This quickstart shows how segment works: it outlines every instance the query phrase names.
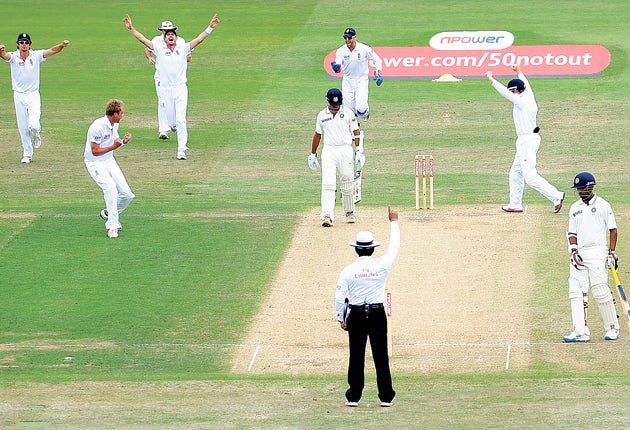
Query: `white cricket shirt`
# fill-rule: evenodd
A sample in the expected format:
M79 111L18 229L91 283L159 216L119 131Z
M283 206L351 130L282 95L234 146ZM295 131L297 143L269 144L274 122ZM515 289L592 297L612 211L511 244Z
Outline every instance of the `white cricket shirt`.
M353 132L359 129L359 125L353 112L342 105L337 114L333 116L327 107L320 111L317 117L315 129L316 133L323 135L323 145L335 146L352 145L354 137Z
M532 91L528 81L521 72L516 76L524 82L525 86L525 90L520 94L510 92L503 84L496 80L491 85L504 97L513 103L513 118L517 136L522 136L532 134L537 124L537 116L538 108L533 91Z
M46 60L43 54L44 50L30 50L29 55L26 60L22 60L19 49L15 52L10 53L11 57L7 62L10 63L11 68L12 88L15 92L23 93L39 91L40 81L40 64Z
M104 161L113 157L114 152L110 151L100 156L96 156L92 153L91 144L93 142L97 143L103 148L114 146L114 142L119 136L118 131L119 127L119 123L112 124L106 115L95 120L88 129L84 156L85 161Z
M356 42L355 49L351 51L345 44L336 50L336 57L335 61L343 67L344 78L355 79L367 78L369 74L368 60L373 60L376 70L382 70L382 59L375 53L371 47L360 42Z
M609 230L617 228L615 217L610 204L602 198L594 194L588 205L581 200L579 200L572 204L569 211L569 221L568 232L577 234L577 240L578 248L592 247L599 246L607 248L608 244L607 239Z

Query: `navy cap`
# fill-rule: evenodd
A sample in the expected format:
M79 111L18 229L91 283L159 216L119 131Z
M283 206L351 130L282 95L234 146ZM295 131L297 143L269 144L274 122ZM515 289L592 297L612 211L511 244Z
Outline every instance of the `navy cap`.
M348 36L351 37L356 36L356 32L354 28L346 28L344 32L344 36Z
M519 91L523 91L525 89L525 85L523 81L519 79L511 79L506 87L511 91L515 89Z
M17 38L17 42L24 41L28 41L30 44L31 42L31 38L29 34L25 33L20 33Z

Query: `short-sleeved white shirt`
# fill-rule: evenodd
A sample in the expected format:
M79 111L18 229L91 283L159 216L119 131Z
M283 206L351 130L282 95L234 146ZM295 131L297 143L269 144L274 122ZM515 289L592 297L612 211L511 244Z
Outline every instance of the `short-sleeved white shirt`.
M608 231L617 228L615 217L611 205L601 197L594 195L587 205L581 200L572 204L569 211L569 221L568 232L577 234L577 240L578 248L593 247L599 246L604 247L608 247L607 236Z
M372 60L375 64L376 70L382 70L382 59L375 53L371 47L360 42L356 42L355 49L351 51L345 44L336 50L336 57L335 61L343 67L344 78L357 79L368 78L369 74L368 60Z
M151 41L154 47L154 49L150 52L154 52L155 49L162 44L165 44L164 37L163 35L156 35ZM178 36L176 42L176 46L178 46L182 45L186 43L185 39L182 38ZM160 80L159 71L158 67L155 67L154 79L157 81Z
M323 141L324 145L336 146L351 145L354 139L353 132L359 129L359 125L353 112L342 105L337 114L333 116L327 107L320 111L317 116L315 130L318 134L323 135Z
M187 55L192 51L190 47L190 42L183 43L182 45L177 44L173 52L169 49L166 43L162 41L160 44L154 44L154 53L156 57L156 72L159 76L162 84L165 86L173 86L186 84L187 80Z
M104 161L113 157L114 152L110 151L100 156L95 156L92 152L91 143L94 142L98 144L103 148L114 146L114 142L119 136L118 131L119 127L119 123L111 123L107 116L103 116L103 117L96 119L90 126L87 133L86 144L84 154L84 161Z
M29 55L26 60L22 60L19 49L15 52L10 53L11 58L6 62L10 63L11 69L12 87L13 91L21 93L26 93L35 91L39 91L40 81L40 64L47 59L43 56L44 50L30 50Z

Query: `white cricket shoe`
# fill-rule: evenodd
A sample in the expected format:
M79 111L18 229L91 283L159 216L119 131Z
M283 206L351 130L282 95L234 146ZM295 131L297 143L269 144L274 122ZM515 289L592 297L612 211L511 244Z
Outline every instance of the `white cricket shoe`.
M618 338L619 330L617 329L608 329L604 337L605 340L617 340Z
M393 406L393 399L391 402L387 402L381 401L380 405L382 406L380 407L389 407Z
M356 218L354 214L354 212L350 212L346 214L346 222L349 223L354 223L356 222Z
M158 138L161 140L165 140L169 139L169 137L167 133L165 132L160 132Z
M330 227L334 224L333 223L329 215L325 215L323 219L322 224L323 227Z
M100 213L100 217L104 220L107 220L108 218L108 213L107 209L103 209Z
M187 158L185 151L178 151L177 154L177 159L180 160L186 160Z
M345 405L351 407L358 407L359 403L360 402L356 402L350 401L346 399L345 401Z
M31 163L31 157L27 156L25 156L21 159L21 163L27 164Z
M108 232L108 237L111 238L117 238L118 236L118 229L114 229L116 228L112 229L109 229Z
M590 341L590 336L587 334L578 334L575 330L571 333L563 337L563 341L568 343L577 342L586 342Z

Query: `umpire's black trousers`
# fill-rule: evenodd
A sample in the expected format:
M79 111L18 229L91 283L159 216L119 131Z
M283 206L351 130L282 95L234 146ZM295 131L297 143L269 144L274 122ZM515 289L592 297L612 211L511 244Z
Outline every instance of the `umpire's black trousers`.
M370 305L352 306L347 324L349 339L349 354L348 381L349 387L345 394L348 401L358 402L361 398L364 387L364 376L366 345L369 337L377 378L378 398L384 402L390 402L394 399L395 393L393 389L389 363L387 340L387 319L383 305Z

